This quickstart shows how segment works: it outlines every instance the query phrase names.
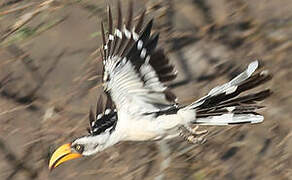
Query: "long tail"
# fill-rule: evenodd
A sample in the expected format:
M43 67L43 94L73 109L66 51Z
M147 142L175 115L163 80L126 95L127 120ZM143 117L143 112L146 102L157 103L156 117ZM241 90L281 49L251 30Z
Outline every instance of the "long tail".
M196 124L207 125L226 125L248 123L259 123L263 121L264 117L255 111L265 106L257 106L257 102L262 100L266 98L271 95L271 91L268 89L260 91L256 93L251 93L238 97L239 94L245 91L247 91L260 85L271 79L271 76L265 71L257 73L253 75L258 66L258 61L253 61L255 62L250 63L247 69L236 77L227 83L220 86L214 88L205 96L191 104L185 107L185 109L196 109L196 120L192 123Z

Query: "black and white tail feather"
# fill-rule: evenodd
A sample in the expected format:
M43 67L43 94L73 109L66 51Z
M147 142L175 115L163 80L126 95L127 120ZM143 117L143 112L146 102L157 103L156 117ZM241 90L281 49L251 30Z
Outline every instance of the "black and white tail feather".
M271 91L268 89L253 93L237 97L241 92L247 91L260 85L271 79L271 77L266 70L255 74L253 74L258 67L258 61L253 61L255 62L250 63L247 69L243 72L227 83L220 86L214 88L205 96L187 106L183 109L196 109L196 120L192 123L203 125L228 125L248 123L259 123L263 121L264 117L255 111L264 107L257 104L257 102L262 100L266 98L271 95Z

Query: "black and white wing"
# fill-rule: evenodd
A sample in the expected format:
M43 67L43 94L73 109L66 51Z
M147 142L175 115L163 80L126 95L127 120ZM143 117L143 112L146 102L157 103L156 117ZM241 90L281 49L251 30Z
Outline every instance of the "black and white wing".
M92 110L93 109L90 109L89 116L89 125L88 132L92 135L97 135L102 133L106 131L110 131L110 132L114 130L118 119L117 117L117 113L113 103L110 97L108 96L103 96L103 94L101 94L97 100L96 113L94 114Z
M136 25L132 26L133 9L131 1L129 7L129 14L126 23L123 25L122 11L121 10L120 2L118 2L118 17L116 29L113 28L113 21L110 6L108 9L108 22L109 28L107 33L105 34L103 23L101 24L102 32L103 45L101 53L103 58L104 71L103 74L103 83L105 92L109 94L114 102L118 110L122 108L130 113L139 114L157 112L171 108L175 105L176 98L174 94L170 92L163 82L166 82L172 80L176 77L173 66L169 64L169 62L162 50L156 50L159 36L158 34L151 35L151 32L153 20L152 20L142 29L145 12L145 10L140 16Z

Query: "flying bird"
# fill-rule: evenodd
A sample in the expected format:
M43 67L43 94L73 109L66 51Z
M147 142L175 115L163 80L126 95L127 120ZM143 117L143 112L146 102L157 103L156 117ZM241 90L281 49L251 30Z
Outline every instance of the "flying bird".
M252 124L263 122L264 117L255 111L263 107L257 104L258 102L268 97L272 92L268 89L253 93L250 92L240 96L241 93L252 89L264 83L272 77L265 71L259 72L255 72L258 67L258 61L254 61L249 64L246 70L228 82L212 89L207 95L188 105L180 105L174 93L167 87L166 83L175 79L177 74L173 66L162 49L157 47L159 37L159 33L152 33L153 18L144 26L144 21L145 11L141 13L134 25L133 16L133 5L131 1L129 5L127 20L123 20L120 2L118 2L117 22L115 27L114 24L110 7L108 7L108 31L105 32L103 23L101 23L101 31L103 44L101 48L101 55L103 63L103 72L102 76L104 93L97 99L97 106L95 114L90 109L89 116L89 134L78 138L67 144L60 146L53 154L49 162L49 169L53 169L65 162L72 159L93 155L106 149L122 141L146 141L163 140L181 136L187 140L195 143L200 142L207 131L197 131L197 125L230 125L247 123Z

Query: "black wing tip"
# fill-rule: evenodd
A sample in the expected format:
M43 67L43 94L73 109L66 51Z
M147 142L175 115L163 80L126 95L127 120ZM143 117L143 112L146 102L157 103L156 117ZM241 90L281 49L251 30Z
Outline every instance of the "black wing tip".
M134 30L136 33L140 33L141 28L143 24L145 15L146 13L146 9L144 9L138 19L138 21L136 25Z
M125 25L127 29L130 29L132 24L133 12L133 2L134 1L130 0L128 6L128 17L127 18L126 25Z
M152 19L150 19L147 25L147 27L149 27L151 31L153 25L154 19L153 17Z
M146 33L150 35L153 24L154 19L153 18L147 23L146 27L145 27L143 32L142 35L143 37L143 33L144 34Z
M92 107L90 107L89 114L89 121L90 123L94 121L95 121L95 116L93 112Z

